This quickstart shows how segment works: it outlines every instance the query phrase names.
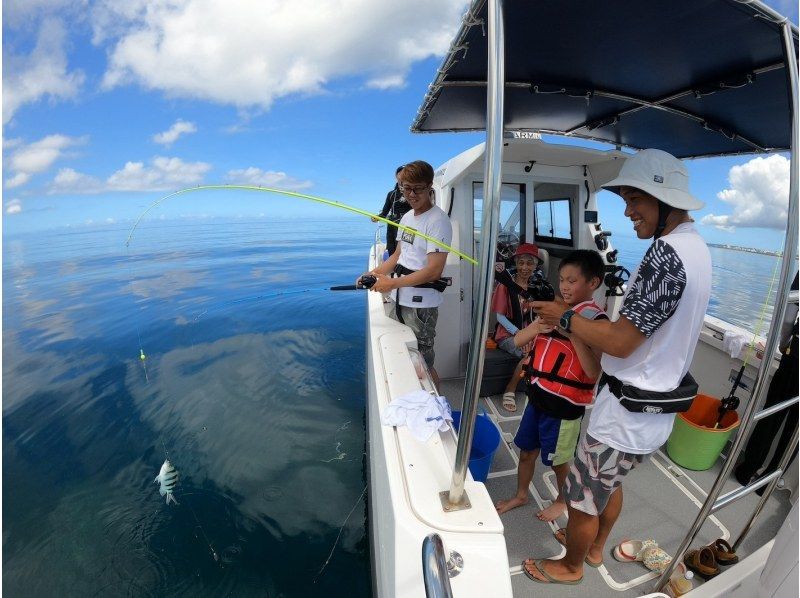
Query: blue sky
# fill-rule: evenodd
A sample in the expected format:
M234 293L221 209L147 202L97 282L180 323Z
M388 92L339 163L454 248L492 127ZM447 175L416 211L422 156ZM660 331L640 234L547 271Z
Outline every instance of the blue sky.
M392 183L394 166L421 157L436 166L484 139L482 134L411 135L408 128L466 7L462 0L409 0L405 2L296 0L9 0L3 3L3 228L5 235L67 226L78 227L130 222L149 204L172 191L200 184L246 183L287 188L377 211ZM693 192L708 204L696 217L708 241L776 249L780 247L788 186L788 162L785 156L689 161ZM332 208L266 194L192 193L165 203L157 212L165 217L236 216L260 218L301 216L339 217ZM630 224L621 217L622 203L609 195L603 199L603 221L619 235L631 236ZM766 2L797 23L797 4L788 0Z

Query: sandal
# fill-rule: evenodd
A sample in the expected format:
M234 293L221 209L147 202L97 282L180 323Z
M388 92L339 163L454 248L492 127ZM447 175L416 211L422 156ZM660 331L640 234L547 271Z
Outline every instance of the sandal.
M642 562L648 569L659 573L663 573L672 560L671 556L658 546L653 546L645 549L644 548Z
M561 580L553 577L544 570L542 564L544 559L533 561L533 566L545 579L543 580L536 577L527 569L526 564L529 559L527 559L522 561L522 570L529 579L537 583L548 584L577 585L581 583L583 579L583 576L575 580Z
M502 397L502 407L506 410L510 412L517 412L516 398L516 394L513 392L505 392Z
M689 551L684 556L684 562L687 567L695 573L706 579L711 579L720 573L719 567L715 559L713 551L707 547L700 548L702 549Z
M731 565L737 563L739 559L734 550L728 542L723 539L719 539L707 546L712 552L716 561L720 565Z
M620 543L613 548L613 555L616 560L622 562L639 562L643 561L645 550L658 546L653 539L647 539L643 541L635 540L627 540Z

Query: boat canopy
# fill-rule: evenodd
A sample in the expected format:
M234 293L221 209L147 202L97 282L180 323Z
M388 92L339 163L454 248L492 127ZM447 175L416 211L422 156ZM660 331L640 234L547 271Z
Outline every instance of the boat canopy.
M505 84L504 121L506 130L530 131L595 140L636 149L659 148L681 158L758 153L789 150L791 143L791 94L780 25L786 20L760 2L731 0L606 0L600 3L583 0L504 0L503 5L505 36ZM475 0L468 11L444 61L421 106L411 128L413 132L486 130L487 45L485 0ZM792 25L792 36L797 53L798 30Z

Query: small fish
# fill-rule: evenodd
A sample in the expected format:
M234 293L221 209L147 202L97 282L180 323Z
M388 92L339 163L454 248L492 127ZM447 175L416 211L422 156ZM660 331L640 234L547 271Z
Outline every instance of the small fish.
M177 485L179 476L178 472L168 459L162 464L159 473L153 481L160 483L159 491L162 497L166 495L166 503L168 506L171 500L175 505L179 505L173 494L174 490Z

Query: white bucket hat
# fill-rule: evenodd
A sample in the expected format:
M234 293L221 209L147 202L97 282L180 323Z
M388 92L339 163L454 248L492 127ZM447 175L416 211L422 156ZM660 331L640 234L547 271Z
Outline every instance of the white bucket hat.
M696 210L704 207L704 203L689 193L688 186L688 173L682 162L670 154L659 149L644 149L626 159L617 177L602 187L618 194L623 186L636 188L649 194L672 207L685 210Z

